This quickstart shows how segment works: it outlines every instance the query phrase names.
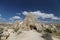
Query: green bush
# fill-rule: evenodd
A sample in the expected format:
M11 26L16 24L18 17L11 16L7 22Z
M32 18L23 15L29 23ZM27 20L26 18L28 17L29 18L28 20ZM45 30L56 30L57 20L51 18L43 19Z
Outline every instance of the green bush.
M20 29L18 27L13 30L16 32Z
M45 32L52 33L52 31L48 29L44 30Z
M3 30L3 28L0 28L0 32L4 31Z

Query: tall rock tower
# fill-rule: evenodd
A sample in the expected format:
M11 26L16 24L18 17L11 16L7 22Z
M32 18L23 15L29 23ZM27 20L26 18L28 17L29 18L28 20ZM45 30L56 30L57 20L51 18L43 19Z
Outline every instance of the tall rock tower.
M23 22L22 28L26 30L30 30L35 29L37 30L37 25L35 24L39 23L37 21L37 16L29 12L28 13L26 16L25 20Z

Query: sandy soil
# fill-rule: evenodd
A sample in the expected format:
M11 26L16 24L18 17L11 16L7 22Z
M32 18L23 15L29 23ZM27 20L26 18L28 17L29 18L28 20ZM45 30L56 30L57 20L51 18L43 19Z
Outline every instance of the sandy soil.
M9 36L8 40L44 40L44 38L40 37L43 35L39 33L34 30L35 31L30 30L32 31L22 31L22 33L18 35L15 34L11 32L13 30L8 30L12 33L10 33L10 38ZM58 39L53 37L52 36L53 40L60 40L60 39Z
M36 32L31 30L32 31L24 31L22 34L18 35L16 40L45 40L41 37L40 36L42 35Z

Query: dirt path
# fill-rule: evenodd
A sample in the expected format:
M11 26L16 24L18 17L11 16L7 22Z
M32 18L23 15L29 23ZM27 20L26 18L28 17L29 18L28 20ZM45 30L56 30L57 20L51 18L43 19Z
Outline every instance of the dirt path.
M10 33L10 38L9 36L8 40L43 40L45 39L41 37L42 35L42 34L35 31L31 31L33 30L29 31L22 31L22 33L18 35L16 35L12 33ZM54 38L53 36L53 40L60 40L60 39ZM10 32L12 31L11 29Z
M16 40L45 40L39 36L41 36L42 35L38 33L33 31L24 31L22 34L18 35Z
M39 36L41 36L42 35L36 32L31 30L32 31L24 31L20 34L16 36L15 34L11 33L10 34L10 38L9 36L8 40L45 40ZM11 31L11 30L10 29L10 31Z

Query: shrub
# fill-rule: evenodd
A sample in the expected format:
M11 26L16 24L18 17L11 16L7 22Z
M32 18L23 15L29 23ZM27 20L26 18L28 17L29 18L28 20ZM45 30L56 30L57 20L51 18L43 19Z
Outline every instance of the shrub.
M52 33L52 31L48 29L44 30L45 32Z
M20 29L18 27L13 30L16 32Z
M0 28L0 32L3 31L3 28Z

